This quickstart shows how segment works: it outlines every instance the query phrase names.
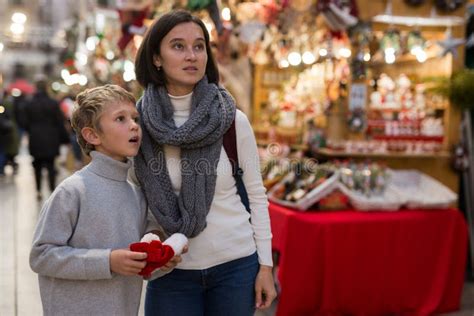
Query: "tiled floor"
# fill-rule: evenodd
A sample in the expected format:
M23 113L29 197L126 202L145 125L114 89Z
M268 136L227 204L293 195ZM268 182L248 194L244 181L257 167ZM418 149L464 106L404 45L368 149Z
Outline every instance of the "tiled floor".
M10 175L0 178L0 262L0 316L21 315L42 315L36 275L29 269L28 258L33 230L42 202L37 202L34 185L33 171L31 165L31 159L24 150L18 158L20 165L19 173L15 176ZM474 283L466 283L460 311L455 313L445 314L449 316L474 316ZM275 315L276 303L269 310L255 313L258 316L268 316ZM66 172L62 170L60 178L67 176ZM44 195L50 194L45 190ZM139 312L143 316L143 309ZM44 188L48 187L45 182Z

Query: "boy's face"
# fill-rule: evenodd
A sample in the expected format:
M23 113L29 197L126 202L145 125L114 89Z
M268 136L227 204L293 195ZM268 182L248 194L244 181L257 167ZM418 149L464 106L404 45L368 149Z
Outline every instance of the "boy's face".
M114 159L121 161L125 161L129 157L135 156L138 152L142 137L142 131L139 122L139 114L134 104L129 102L112 103L105 106L99 120L101 130L96 132L98 144L94 144L96 150Z

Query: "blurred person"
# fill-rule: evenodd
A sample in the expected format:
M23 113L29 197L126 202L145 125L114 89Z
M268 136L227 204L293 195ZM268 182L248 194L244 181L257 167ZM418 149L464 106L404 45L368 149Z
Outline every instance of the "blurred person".
M69 144L73 155L74 161L74 169L77 170L83 167L83 158L81 149L79 144L77 140L77 136L73 128L71 128L71 118L74 107L74 103L75 95L69 94L63 97L60 102L60 108L63 113L65 118L68 122L66 125L66 129L68 133L69 137Z
M150 27L141 44L136 59L136 78L146 91L136 105L142 119L143 141L138 154L134 160L134 171L149 203L150 212L162 227L165 235L181 232L189 238L189 252L183 256L183 261L171 272L148 283L145 306L145 315L201 315L252 316L256 309L268 308L276 295L272 274L271 231L268 210L268 203L260 172L256 142L250 123L244 113L236 109L236 104L226 89L219 86L219 74L210 46L208 32L202 20L185 11L173 11L162 16ZM242 178L250 200L250 213L239 196L236 181L232 173L231 163L223 147L223 135L234 123L238 155L243 172Z
M28 104L30 96L27 96L27 95L23 93L18 96L13 98L12 97L13 111L14 115L17 126L19 133L20 140L25 130L25 120L26 122L25 113L25 109Z
M45 79L38 79L36 82L36 92L25 107L25 128L29 136L29 151L31 156L33 156L33 163L38 200L42 198L41 188L42 186L42 171L44 167L48 172L48 182L51 193L56 186L56 178L55 159L59 154L59 149L61 144L64 140L65 128L64 126L65 120L57 101L49 96L47 90L47 83Z
M5 149L7 142L7 138L12 129L12 125L3 108L0 112L0 176L5 176L4 169L6 162L6 154Z
M14 158L18 154L19 148L19 135L14 115L13 106L9 101L6 96L1 103L0 101L1 111L1 119L4 121L1 123L3 126L3 131L1 131L0 141L2 144L2 152L3 158L0 164L0 174L5 174L5 168L7 165L11 165L13 169L13 173L16 174L18 166Z

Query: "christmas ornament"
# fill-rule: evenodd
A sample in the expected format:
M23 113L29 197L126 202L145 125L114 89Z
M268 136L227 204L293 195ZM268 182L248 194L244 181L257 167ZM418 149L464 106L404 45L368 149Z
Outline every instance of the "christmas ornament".
M465 40L460 38L453 38L450 30L448 30L447 35L447 36L444 40L436 42L442 47L442 51L440 55L440 56L444 57L449 53L451 53L455 59L458 55L457 51L457 48L465 43Z
M78 73L78 71L75 64L75 60L74 55L72 52L69 52L65 54L63 64L66 69L69 73L70 75Z
M275 24L281 11L282 7L274 0L262 0L261 2L260 0L261 7L259 11L259 16L261 21L266 24Z
M364 53L363 51L359 51L356 55L351 61L350 64L352 79L355 80L362 78L366 76L366 64L364 61Z
M350 112L348 120L348 128L353 132L360 132L364 130L366 128L367 124L365 113L365 111L361 108L356 108Z
M220 16L220 11L217 3L216 0L188 0L187 7L189 10L194 11L205 9L208 11L209 15L213 22L215 26L216 30L219 35L221 35L224 29Z
M393 49L393 54L397 55L401 50L400 40L401 38L400 33L398 30L394 29L388 29L384 34L380 42L380 48L386 53L388 49Z
M424 49L426 41L421 34L422 33L418 30L413 30L408 33L407 38L407 49L411 52L419 48Z
M388 64L392 64L395 62L397 54L401 53L401 41L400 31L393 29L388 29L384 34L380 42L380 46L383 52L385 61Z
M424 3L426 1L424 0L404 0L405 3L412 6L418 6Z
M241 41L247 44L252 44L258 41L262 36L263 35L266 28L265 24L262 23L257 21L252 21L241 25L238 29L239 37Z
M319 0L317 3L317 13L321 13L324 19L331 31L344 31L350 27L356 25L358 20L357 18L358 14L356 4L354 0Z
M439 10L446 12L450 12L454 11L460 7L465 3L465 0L436 0L435 3L436 8Z
M359 21L356 25L353 26L348 29L348 33L350 40L353 45L364 46L369 44L371 36L372 30L370 22Z
M469 156L468 152L464 146L460 143L456 145L455 146L453 151L454 153L452 160L452 165L453 169L459 172L464 172L469 169Z
M144 21L148 13L151 4L151 0L131 1L133 0L117 0L117 9L122 27L122 35L119 40L117 46L118 44L119 49L123 52L135 35L142 35L146 32L146 28L144 25Z
M468 38L466 42L466 47L468 48L470 48L474 47L474 33L471 33L471 34Z

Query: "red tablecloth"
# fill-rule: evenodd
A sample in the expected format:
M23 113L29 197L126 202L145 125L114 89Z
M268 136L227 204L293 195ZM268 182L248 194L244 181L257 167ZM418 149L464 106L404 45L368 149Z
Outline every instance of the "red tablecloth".
M282 290L276 315L386 315L392 313L399 315L425 315L458 310L464 279L467 245L467 228L462 214L457 209L431 210L412 210L393 212L360 212L352 211L330 212L297 212L271 203L270 210L273 237L273 247L281 252L278 274Z

